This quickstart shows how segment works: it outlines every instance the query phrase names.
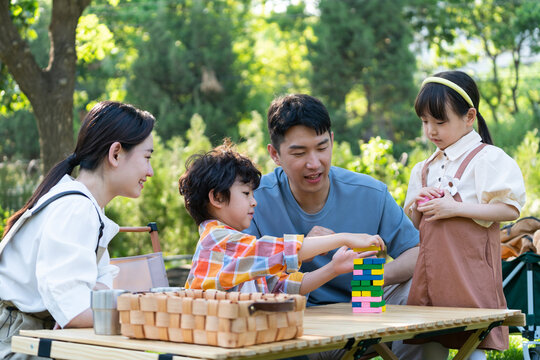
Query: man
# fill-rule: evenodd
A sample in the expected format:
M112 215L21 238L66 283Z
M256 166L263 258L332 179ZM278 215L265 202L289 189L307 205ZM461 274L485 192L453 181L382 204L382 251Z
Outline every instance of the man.
M304 234L311 236L334 232L348 232L378 234L385 242L388 253L394 260L385 265L385 300L391 304L405 304L418 254L419 233L388 191L386 185L366 175L331 166L333 139L330 117L324 105L317 99L308 95L294 94L275 99L269 108L267 118L271 142L268 146L269 154L278 166L273 172L263 176L255 195L258 204L250 228L245 232L258 236L266 235L281 236L285 233ZM351 301L351 286L352 274L342 274L308 295L308 306ZM312 271L327 264L332 258L335 250L325 255L318 256L302 265L301 271ZM413 346L393 344L393 350L400 359L420 358Z

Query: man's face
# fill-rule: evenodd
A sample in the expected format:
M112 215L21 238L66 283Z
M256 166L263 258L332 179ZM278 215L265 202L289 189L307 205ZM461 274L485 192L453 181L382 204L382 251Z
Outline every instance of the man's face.
M285 134L284 140L279 146L279 154L272 144L268 145L268 150L275 163L283 168L288 177L291 190L294 196L300 203L307 197L317 196L325 201L329 190L329 181L328 174L330 169L331 163L333 139L333 133L329 132L319 135L312 129L302 125L298 125L290 128Z

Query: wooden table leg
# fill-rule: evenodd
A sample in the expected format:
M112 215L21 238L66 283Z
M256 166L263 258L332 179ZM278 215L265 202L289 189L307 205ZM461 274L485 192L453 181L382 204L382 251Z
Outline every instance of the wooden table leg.
M503 321L497 321L492 323L486 328L477 330L472 334L470 336L465 343L461 348L453 359L456 360L460 360L467 359L473 352L477 347L485 338L493 328L502 325Z
M375 338L369 339L359 340L355 347L354 342L351 344L347 344L345 348L346 352L341 359L344 360L352 360L358 358L358 356L362 356L368 349L368 347L371 352L367 355L372 355L374 350L385 360L399 360L391 351L386 344L380 342L382 338ZM372 358L368 356L367 358Z
M482 341L479 339L480 335L487 329L478 329L472 334L470 336L465 343L461 348L453 359L456 360L460 360L467 359L472 353L480 343Z
M385 360L399 360L397 357L385 343L381 343L373 345L373 347L381 357Z

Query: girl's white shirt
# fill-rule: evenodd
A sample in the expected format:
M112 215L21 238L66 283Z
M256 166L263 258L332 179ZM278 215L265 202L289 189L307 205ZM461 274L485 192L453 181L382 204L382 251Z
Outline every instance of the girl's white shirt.
M111 287L113 278L118 274L118 267L109 264L110 257L107 250L97 264L96 248L100 225L96 208L99 212L105 228L99 245L106 248L111 239L118 233L119 228L117 224L107 218L86 186L66 174L50 191L41 198L35 206L38 206L52 196L63 191L78 190L86 194L89 198L79 195L68 195L55 200L40 212L29 219L19 230L5 248L0 260L0 299L12 301L22 312L40 312L47 309L59 325L63 327L79 314L90 307L90 294L97 281Z
M421 173L426 161L433 159L430 165L427 180L427 186L448 190L453 195L458 191L464 203L479 203L483 204L496 203L503 203L514 206L520 212L526 200L525 185L521 171L516 162L501 149L492 145L485 146L471 161L459 181L453 178L462 162L471 151L481 144L481 136L473 130L444 150L439 149L426 160L416 164L412 170L404 208L409 216L412 212L415 198L422 188ZM477 223L488 228L493 222L473 219Z

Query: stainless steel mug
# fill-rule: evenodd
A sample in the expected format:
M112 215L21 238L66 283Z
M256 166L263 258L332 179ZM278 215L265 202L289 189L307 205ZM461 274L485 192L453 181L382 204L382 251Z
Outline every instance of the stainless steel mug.
M91 294L91 306L93 313L93 326L95 334L102 335L116 335L120 334L119 313L117 309L117 298L120 294L128 292L127 291L118 289L107 289L105 290L94 290Z

